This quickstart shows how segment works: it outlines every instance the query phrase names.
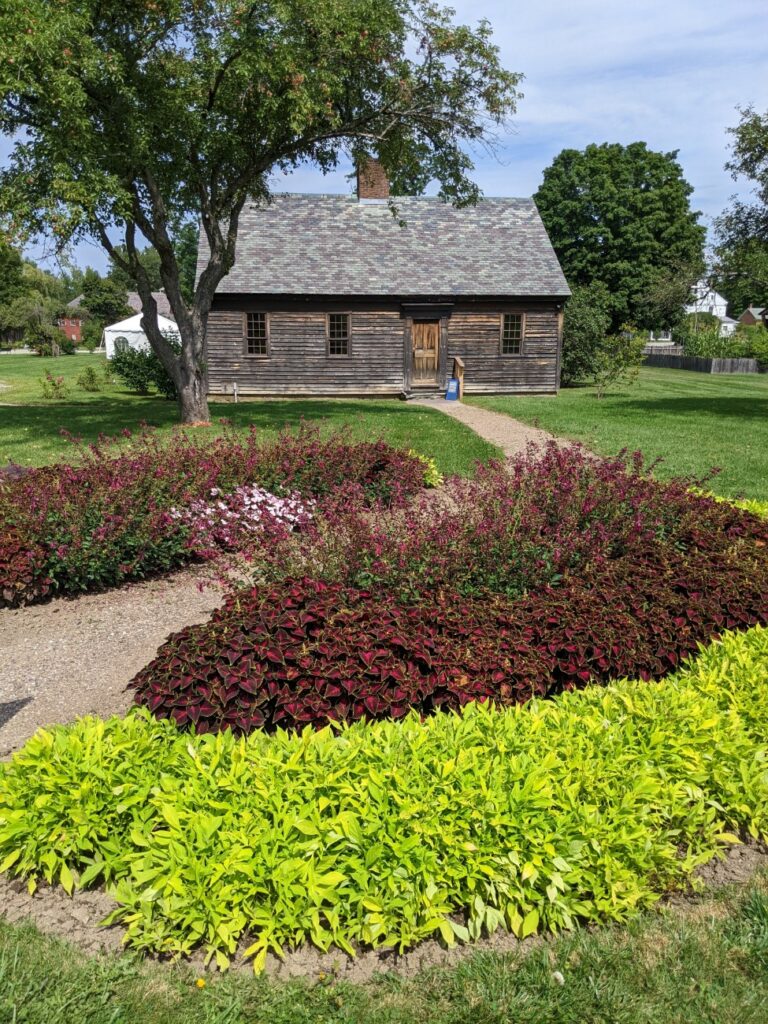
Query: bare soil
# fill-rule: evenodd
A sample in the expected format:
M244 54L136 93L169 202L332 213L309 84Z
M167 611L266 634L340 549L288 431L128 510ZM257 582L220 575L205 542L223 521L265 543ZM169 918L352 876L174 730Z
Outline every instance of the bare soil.
M402 977L411 977L430 967L454 965L477 951L496 952L525 951L546 939L534 936L521 942L509 933L500 931L476 942L447 948L437 940L426 940L407 953L399 954L393 950L363 950L354 959L339 949L324 953L309 944L288 952L282 960L270 954L265 969L268 976L281 979L301 977L316 978L323 974L354 983L365 983L380 973L393 973ZM118 926L103 928L99 923L118 905L102 891L76 892L70 897L59 887L42 886L30 897L24 882L0 875L0 912L11 922L32 921L42 933L67 939L88 953L113 952L123 948L123 930ZM705 892L736 884L745 884L759 871L768 871L768 848L751 843L730 848L723 859L711 861L696 872L696 878ZM682 913L695 909L702 897L692 887L688 892L671 894L663 903ZM251 964L238 955L232 965L235 970L252 970ZM190 960L195 969L204 970L203 954L197 954ZM239 947L242 952L251 942L245 938Z

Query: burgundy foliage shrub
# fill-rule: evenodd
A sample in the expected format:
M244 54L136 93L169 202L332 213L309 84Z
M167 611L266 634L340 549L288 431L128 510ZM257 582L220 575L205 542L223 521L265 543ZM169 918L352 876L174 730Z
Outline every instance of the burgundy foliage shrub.
M664 551L664 559L685 551L724 552L746 536L768 542L768 524L731 506L689 493L687 480L662 483L653 479L639 456L598 460L576 447L561 448L553 444L542 451L530 450L507 465L480 466L473 480L451 479L438 499L421 496L408 506L372 512L351 494L325 500L313 524L297 535L286 535L258 560L257 571L276 581L289 574L302 575L310 564L314 575L364 588L388 587L403 597L413 598L426 589L451 588L467 596L492 592L514 598L539 587L556 584L570 576L593 577L618 560L645 560L653 551Z
M197 732L322 726L330 721L400 717L412 708L424 715L439 709L456 709L472 699L511 703L625 676L659 678L719 631L767 622L768 559L759 556L736 562L726 556L705 560L683 556L673 565L651 559L634 565L618 561L594 580L572 580L558 588L548 587L521 600L464 598L452 591L439 591L409 605L390 596L309 579L294 580L233 595L208 623L187 628L168 639L153 662L132 680L136 702Z
M262 445L254 429L247 433L230 432L206 442L178 432L168 440L146 431L126 449L118 450L108 438L83 450L77 465L54 465L0 482L0 605L33 601L50 592L80 592L115 585L123 581L172 568L192 559L210 556L210 531L196 531L178 511L211 497L212 492L226 495L249 483L278 494L316 498L329 494L344 479L346 488L354 488L361 507L372 502L385 509L403 503L423 485L423 466L417 459L382 442L347 444L337 435L322 438L317 430L305 425L295 433L286 433ZM291 532L290 526L266 530L275 524L265 515L264 526L269 543ZM17 550L22 537L29 548Z

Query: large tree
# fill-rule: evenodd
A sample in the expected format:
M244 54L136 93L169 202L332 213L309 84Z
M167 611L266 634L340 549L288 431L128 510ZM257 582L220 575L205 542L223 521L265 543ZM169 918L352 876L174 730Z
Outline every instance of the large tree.
M353 157L376 154L401 190L417 190L437 178L444 198L463 204L478 197L466 145L492 142L491 130L514 111L520 75L503 70L486 21L474 29L454 24L452 13L429 0L128 0L28 1L0 6L0 129L16 139L9 167L0 178L3 204L16 231L51 232L64 244L82 236L95 237L134 281L142 301L144 331L177 386L182 418L188 422L208 419L203 343L208 313L216 286L233 265L239 217L245 203L267 201L270 174L309 161L328 171L345 151ZM191 217L199 220L211 251L189 302L184 299L173 235ZM159 254L161 279L181 334L182 350L178 358L159 330L150 281L139 258L142 236Z
M618 144L588 145L585 150L565 149L544 172L544 180L534 198L571 287L601 282L610 294L610 311L614 330L627 321L648 329L668 325L658 322L662 295L668 294L670 283L683 281L683 300L703 268L704 227L698 224L698 214L691 210L689 200L692 190L683 175L675 153L653 152L642 141L625 146Z
M768 111L761 114L750 107L739 109L740 120L737 126L728 130L732 137L731 156L725 166L736 180L745 179L751 184L752 199L747 201L734 197L730 205L716 222L717 245L714 276L719 289L728 299L731 313L738 316L748 304L768 305Z

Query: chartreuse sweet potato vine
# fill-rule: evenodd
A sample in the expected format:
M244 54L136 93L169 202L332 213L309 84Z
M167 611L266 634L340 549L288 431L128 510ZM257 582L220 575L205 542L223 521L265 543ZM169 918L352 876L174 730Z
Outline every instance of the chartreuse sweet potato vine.
M520 936L569 927L577 919L621 919L683 879L738 835L768 834L768 629L759 628L726 636L661 684L624 682L504 709L471 704L461 713L359 724L333 732L189 736L141 711L105 721L92 718L37 733L0 773L0 868L28 878L58 882L67 889L106 882L121 905L111 918L125 924L130 945L168 953L185 953L201 943L224 966L245 932L257 971L268 953L309 939L320 947L393 944L403 949L436 932L448 943L506 926ZM466 927L448 916L466 910Z

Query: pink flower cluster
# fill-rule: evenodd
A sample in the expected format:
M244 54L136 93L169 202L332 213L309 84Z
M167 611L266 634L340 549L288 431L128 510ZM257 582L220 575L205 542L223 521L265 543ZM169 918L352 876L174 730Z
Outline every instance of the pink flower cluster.
M184 508L170 509L170 516L190 528L190 545L199 553L209 551L213 553L218 550L238 550L247 545L248 536L256 531L279 534L306 526L312 520L315 502L294 492L282 498L256 484L238 486L230 493L224 495L218 487L211 488L210 495L213 500L197 499Z

